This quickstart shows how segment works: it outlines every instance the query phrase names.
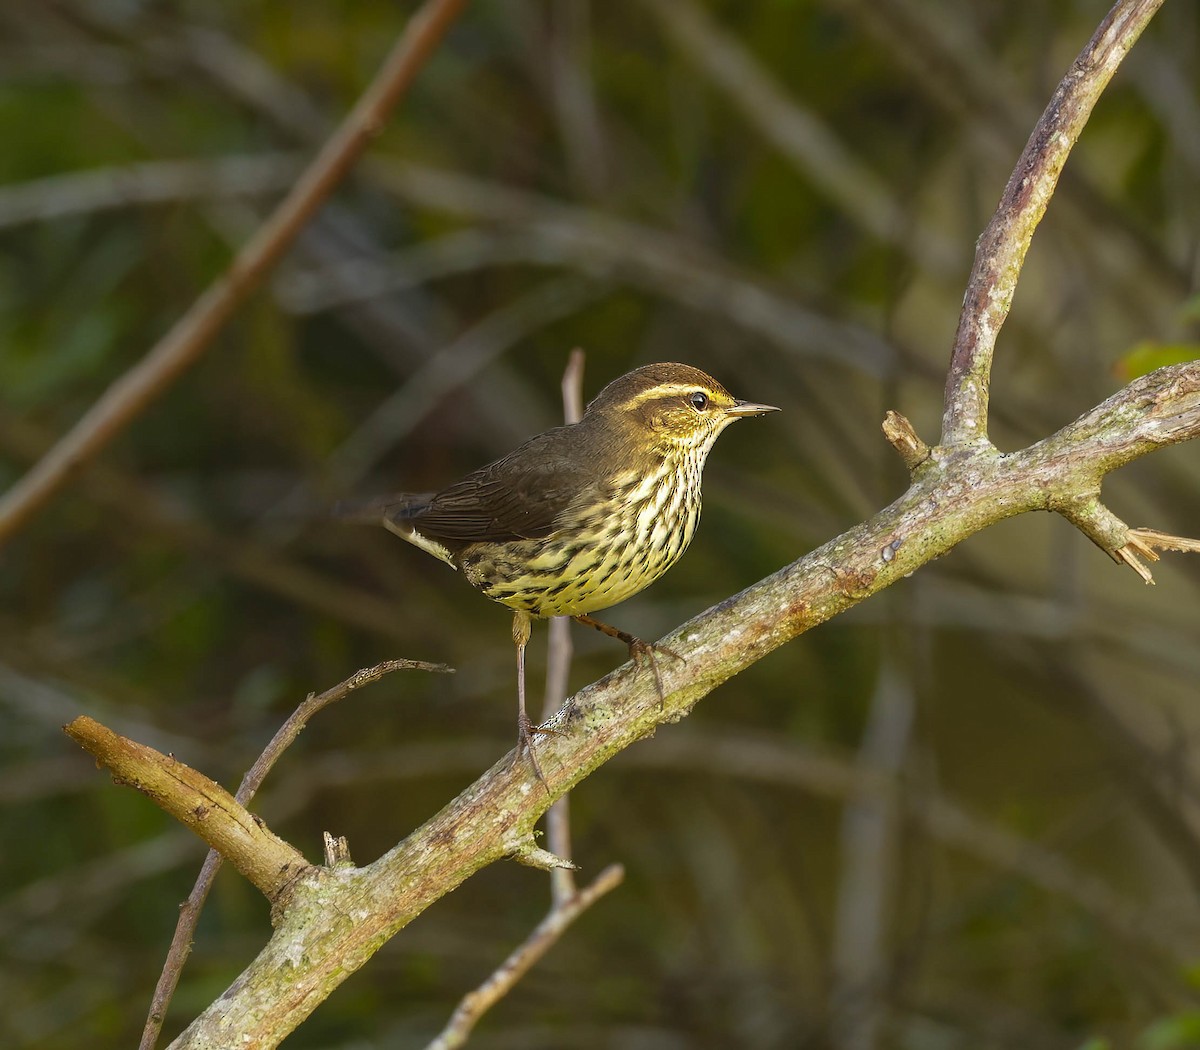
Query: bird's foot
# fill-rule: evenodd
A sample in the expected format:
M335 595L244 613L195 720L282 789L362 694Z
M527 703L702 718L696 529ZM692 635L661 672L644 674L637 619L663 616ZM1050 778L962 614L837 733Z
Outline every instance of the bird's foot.
M656 658L656 653L662 653L685 664L685 658L668 647L648 642L630 635L626 642L628 646L630 658L638 667L649 667L653 676L661 710L665 703L664 692Z
M583 614L578 614L571 617L577 622L593 628L626 644L631 660L639 667L649 666L653 674L661 708L665 702L664 692L655 657L655 653L663 653L682 662L686 662L685 658L668 647L647 642L631 634Z

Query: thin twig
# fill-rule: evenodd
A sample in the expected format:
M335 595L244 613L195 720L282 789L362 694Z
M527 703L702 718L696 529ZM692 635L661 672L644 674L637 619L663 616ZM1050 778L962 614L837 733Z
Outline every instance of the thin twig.
M566 700L570 665L573 652L569 617L554 617L550 621L545 696L543 708L543 721L553 717ZM571 352L562 380L562 391L564 418L567 424L577 423L583 414L582 392L585 357L583 349L577 348ZM572 854L570 828L569 796L565 794L548 809L546 817L547 847L550 853L570 862ZM561 906L574 897L577 891L573 868L557 867L550 871L552 899L555 906Z
M835 1045L850 1048L876 1046L884 1015L881 998L868 993L887 976L886 937L896 900L902 824L898 793L881 793L871 778L899 779L911 746L915 702L914 688L893 629L878 675L867 723L855 763L865 789L851 794L843 805L838 848L839 875L831 942L834 1011L830 1023Z
M463 999L442 1033L427 1046L426 1050L451 1050L464 1045L471 1031L485 1013L511 990L520 979L558 941L569 926L597 900L620 884L624 876L622 865L614 864L604 869L594 881L563 904L554 904L545 918L526 939L485 982Z
M278 207L235 258L226 272L200 296L186 313L137 365L120 377L44 457L0 499L0 545L18 531L68 482L80 465L95 456L200 357L240 304L257 288L380 129L467 0L429 0L408 23L373 82Z
M308 696L287 719L243 778L235 797L240 806L248 805L280 756L295 740L311 718L324 708L345 698L350 692L376 681L395 670L416 669L438 672L452 672L447 666L397 658L363 670L320 694ZM152 1001L138 1050L154 1050L185 963L190 953L193 935L203 906L223 859L218 850L210 849L191 892L181 907L176 929Z
M977 242L975 260L965 295L947 379L941 444L962 445L987 440L990 373L996 338L1008 315L1024 259L1034 233L1050 201L1062 169L1095 104L1115 71L1164 0L1118 0L1063 78L1034 129L1010 177L993 218Z

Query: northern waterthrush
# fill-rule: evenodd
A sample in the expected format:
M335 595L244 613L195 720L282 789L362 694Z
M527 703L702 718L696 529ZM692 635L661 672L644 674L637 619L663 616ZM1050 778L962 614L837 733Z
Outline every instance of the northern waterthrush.
M737 400L718 382L695 367L674 363L644 365L609 383L591 402L578 424L556 427L534 437L509 454L436 493L391 495L339 510L342 519L378 524L463 572L468 582L488 597L514 610L513 633L518 662L519 741L526 746L540 778L530 739L534 729L526 713L524 657L533 618L568 616L626 642L632 655L652 654L652 646L588 616L640 592L670 568L689 545L701 512L701 471L716 437L734 420L778 410L772 406Z

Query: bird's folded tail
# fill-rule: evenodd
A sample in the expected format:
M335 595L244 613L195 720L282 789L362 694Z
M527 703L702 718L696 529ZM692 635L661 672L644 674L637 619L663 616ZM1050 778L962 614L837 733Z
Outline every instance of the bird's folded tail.
M377 497L371 499L340 501L331 508L331 518L350 524L382 526L398 536L456 568L457 564L448 548L438 541L424 535L415 528L412 520L428 508L435 493L401 494Z
M390 495L365 499L355 499L340 501L331 507L330 516L334 519L349 524L375 525L393 528L417 515L429 506L434 493Z

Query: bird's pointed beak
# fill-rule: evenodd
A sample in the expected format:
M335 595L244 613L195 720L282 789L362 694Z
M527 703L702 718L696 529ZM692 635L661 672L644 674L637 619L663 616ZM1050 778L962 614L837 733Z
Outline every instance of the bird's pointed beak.
M760 415L781 410L775 406L738 400L734 405L726 410L726 414L733 417L747 417Z

